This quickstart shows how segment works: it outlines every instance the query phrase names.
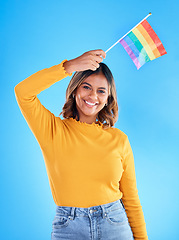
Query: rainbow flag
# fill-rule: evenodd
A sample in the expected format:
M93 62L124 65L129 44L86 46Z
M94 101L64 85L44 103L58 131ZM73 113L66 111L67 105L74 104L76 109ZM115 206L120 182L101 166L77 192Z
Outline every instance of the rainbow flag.
M129 55L132 60L138 69L145 64L145 63L155 59L167 53L163 45L158 37L146 19L145 18L142 22L135 27L123 38L119 40L119 41Z

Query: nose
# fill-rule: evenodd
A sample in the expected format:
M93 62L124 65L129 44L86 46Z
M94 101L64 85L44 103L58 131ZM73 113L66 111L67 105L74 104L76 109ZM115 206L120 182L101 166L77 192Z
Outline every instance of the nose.
M98 96L96 92L97 91L92 90L89 95L89 97L93 100L97 100Z

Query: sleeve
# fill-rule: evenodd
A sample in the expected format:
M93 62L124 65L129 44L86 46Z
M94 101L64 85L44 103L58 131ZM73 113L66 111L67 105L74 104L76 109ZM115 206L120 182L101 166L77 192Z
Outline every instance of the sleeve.
M37 97L37 94L50 87L51 85L68 76L71 76L72 74L68 74L63 67L63 63L68 60L64 60L59 64L53 66L49 68L46 68L35 73L18 84L14 88L16 99L20 109L31 130L42 148L46 146L49 141L52 141L55 130L55 117L53 113L52 113L42 105L40 101ZM62 124L62 120L59 118L59 124Z
M123 173L120 183L120 190L123 194L122 200L125 208L126 212L133 234L135 240L148 240L148 239L144 217L142 207L139 199L136 181L135 169L133 153L127 136L126 137L124 144L123 165L124 172Z

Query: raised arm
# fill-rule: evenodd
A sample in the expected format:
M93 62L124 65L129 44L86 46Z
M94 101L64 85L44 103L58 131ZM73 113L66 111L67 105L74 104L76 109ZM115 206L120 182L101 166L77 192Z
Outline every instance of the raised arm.
M41 70L35 73L16 85L14 89L17 102L22 113L29 126L36 138L41 147L45 147L47 145L48 141L52 141L56 123L54 114L52 113L42 105L37 97L37 94L50 87L51 85L64 78L71 75L66 72L63 65L67 60L63 60L60 64L52 66L52 67ZM60 122L59 120L59 124L63 124Z
M71 76L74 71L81 71L89 69L96 70L97 67L99 67L99 63L103 60L101 56L105 57L105 52L102 50L94 50L86 52L77 58L68 61L66 59L60 63L49 68L46 68L35 73L16 85L14 89L17 102L21 111L29 126L36 138L41 147L45 147L49 141L52 141L56 130L56 123L58 126L62 125L62 121L42 105L37 97L39 93L48 88L55 83L68 76Z

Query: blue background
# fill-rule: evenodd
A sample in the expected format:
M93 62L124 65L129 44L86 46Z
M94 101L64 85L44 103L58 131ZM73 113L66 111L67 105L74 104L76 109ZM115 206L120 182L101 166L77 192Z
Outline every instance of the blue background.
M0 107L1 111L0 124L0 154L1 171L0 178L0 238L4 240L50 240L51 226L55 213L55 204L52 197L44 162L40 148L34 136L29 128L20 111L15 98L14 88L18 83L39 70L55 65L66 59L70 60L89 50L98 49L106 50L151 11L152 15L148 20L165 47L167 54L148 63L138 70L122 46L118 44L108 52L104 62L110 67L116 82L119 106L119 118L116 126L128 135L134 154L139 195L143 209L147 227L148 235L150 240L174 240L179 239L178 219L179 209L179 195L178 190L179 174L179 96L178 70L179 64L178 52L179 46L178 41L179 37L177 27L178 1L158 1L154 0L146 1L123 1L111 0L91 1L29 0L23 1L7 0L0 2L0 49L1 53L0 64ZM50 87L38 95L41 103L58 117L65 100L65 91L71 77L68 77Z

